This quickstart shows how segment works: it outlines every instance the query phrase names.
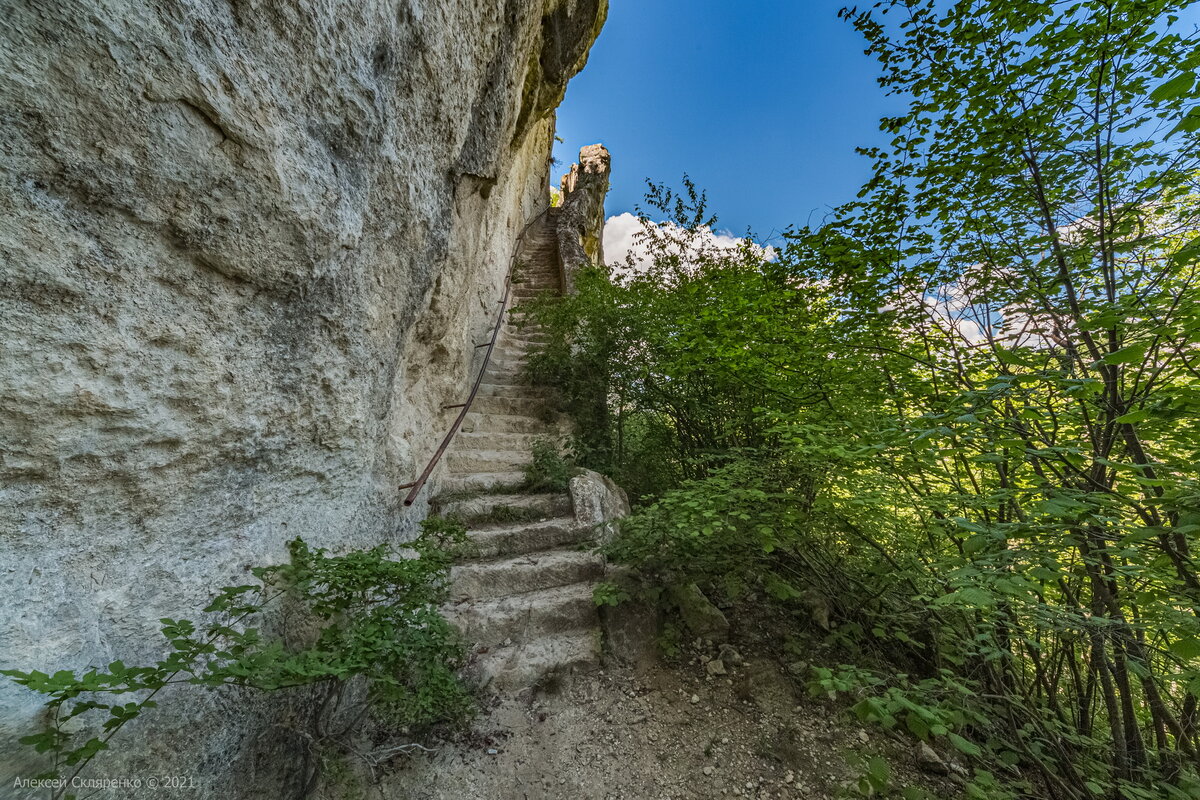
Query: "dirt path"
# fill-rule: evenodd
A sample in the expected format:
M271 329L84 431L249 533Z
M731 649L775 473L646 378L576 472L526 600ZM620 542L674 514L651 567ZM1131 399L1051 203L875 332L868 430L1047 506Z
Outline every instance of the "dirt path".
M846 755L885 753L896 770L894 785L923 784L935 798L957 796L952 785L939 786L916 771L911 744L856 727L832 705L809 698L776 660L761 657L731 668L726 676L709 676L701 657L713 651L703 646L686 653L683 666L657 668L639 676L620 670L600 670L574 679L569 686L545 686L499 702L476 720L469 734L436 744L437 753L403 761L379 786L380 796L392 800L434 800L571 798L617 800L741 797L834 800L857 775Z

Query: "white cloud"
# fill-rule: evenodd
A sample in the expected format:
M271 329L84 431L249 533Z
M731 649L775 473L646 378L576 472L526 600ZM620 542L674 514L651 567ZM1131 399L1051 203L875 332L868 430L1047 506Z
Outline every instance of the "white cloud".
M649 249L645 242L640 240L643 228L639 217L627 212L607 218L603 233L603 248L605 261L616 268L618 274L641 271L651 265ZM685 230L670 222L658 223L660 229L682 249L686 246L697 253L713 254L720 251L736 251L745 244L745 239L721 232L716 232L706 227L699 230L690 240ZM769 261L775 258L775 248L752 245L753 249Z

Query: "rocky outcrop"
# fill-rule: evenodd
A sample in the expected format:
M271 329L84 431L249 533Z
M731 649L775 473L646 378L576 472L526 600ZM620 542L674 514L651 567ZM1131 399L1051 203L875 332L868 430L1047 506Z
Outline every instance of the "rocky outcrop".
M554 109L604 20L606 0L517 0L488 4L454 0L224 2L169 0L67 4L7 2L0 40L0 349L0 631L4 666L53 669L158 658L158 618L194 615L217 586L241 583L246 565L278 561L293 536L335 550L406 539L425 509L404 510L395 486L414 478L452 416L440 407L461 397L474 357L473 340L488 327L517 232L544 207ZM254 796L254 748L279 714L266 700L190 691L186 702L163 696L160 712L120 735L105 771L199 775L197 798ZM38 725L39 697L0 681L0 744L6 775L27 770L12 739Z
M604 264L602 238L604 223L604 202L609 187L611 160L608 150L600 143L583 147L579 155L579 160L561 180L562 203L557 215L557 229L560 257L562 262L564 290L568 295L575 292L575 275L583 266Z
M584 469L571 478L569 485L575 516L577 523L596 530L598 539L602 544L610 541L617 531L617 520L628 515L631 511L627 493L611 479L593 471Z

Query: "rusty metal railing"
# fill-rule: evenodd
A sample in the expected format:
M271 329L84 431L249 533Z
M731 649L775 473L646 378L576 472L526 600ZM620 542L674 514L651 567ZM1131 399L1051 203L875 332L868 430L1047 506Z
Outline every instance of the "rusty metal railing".
M443 410L459 408L459 413L434 454L416 481L399 485L398 490L410 489L403 502L404 506L411 506L422 489L456 434L470 409L484 378L497 339L504 320L504 316L511 293L511 285L517 258L527 233L533 225L548 214L548 207L527 223L521 231L516 240L504 280L504 294L498 302L500 307L489 340L475 346L479 348L486 347L485 355L469 395L464 403L443 406Z

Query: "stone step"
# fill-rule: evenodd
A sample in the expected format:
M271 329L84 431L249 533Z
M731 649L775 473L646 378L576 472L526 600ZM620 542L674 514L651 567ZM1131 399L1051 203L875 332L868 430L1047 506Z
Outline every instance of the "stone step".
M489 362L491 364L502 364L509 367L522 367L528 363L530 353L524 348L503 349L497 348L492 351Z
M453 449L446 456L448 469L451 474L484 473L497 473L522 470L532 461L532 454L527 450L491 450Z
M510 492L518 489L525 483L525 475L523 470L498 473L492 473L448 474L442 477L438 485L438 494L451 494L489 492Z
M558 435L562 433L564 425L561 418L550 421L540 416L531 416L524 414L483 414L476 411L468 412L464 419L462 430L466 432L532 433L544 435Z
M557 634L583 632L598 625L598 615L593 599L592 585L587 584L571 585L506 597L491 601L474 603L467 602L446 607L443 612L449 621L457 627L467 641L473 642L477 648L497 648L511 646L513 641L527 642Z
M543 400L554 399L554 390L548 387L514 383L510 384L500 384L482 383L479 388L478 396L495 396L521 398L519 397Z
M577 525L573 517L563 517L542 522L501 525L469 531L466 553L476 558L497 558L503 556L513 556L572 546L581 546L593 540L594 532L590 527Z
M558 438L546 434L530 433L489 432L465 432L459 433L455 440L455 449L467 450L529 451L537 441L544 439L554 440Z
M530 348L525 342L516 342L511 340L503 343L499 343L491 350L491 359L494 360L501 356L511 358L516 357L523 358L527 358L530 353Z
M503 369L498 367L493 368L489 364L489 368L485 373L486 384L481 384L481 393L483 385L534 388L530 382L530 378L524 370Z
M450 577L450 596L452 601L471 600L483 601L575 583L598 580L603 575L603 558L595 553L576 550L551 550L492 561L469 562L452 567Z
M513 692L542 684L552 678L565 679L576 673L590 671L598 668L600 657L600 640L598 630L579 633L569 633L539 638L529 642L491 649L477 654L467 671L470 678L480 686L495 692Z
M477 396L471 406L471 411L484 414L537 416L550 410L547 400L534 398L529 399L523 398L488 396Z
M536 515L541 519L568 516L572 513L572 505L569 495L562 493L543 493L541 494L492 494L454 500L438 505L439 513L461 519L468 524L473 521L507 512L513 515Z
M528 370L528 360L524 357L514 357L495 354L489 362L487 371L485 373L485 382L492 383L489 376L493 375L514 378L522 378L528 383L533 379Z
M503 340L515 344L519 344L528 347L543 344L551 340L550 334L533 334L515 331L503 337Z
M522 326L518 324L514 324L505 329L505 338L512 339L527 339L546 338L549 336L544 329L540 327L530 326Z

